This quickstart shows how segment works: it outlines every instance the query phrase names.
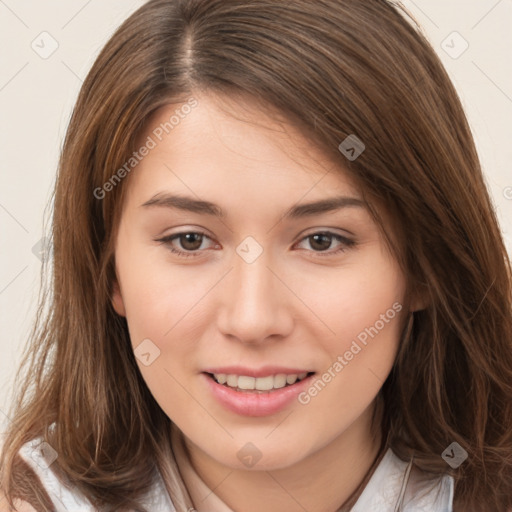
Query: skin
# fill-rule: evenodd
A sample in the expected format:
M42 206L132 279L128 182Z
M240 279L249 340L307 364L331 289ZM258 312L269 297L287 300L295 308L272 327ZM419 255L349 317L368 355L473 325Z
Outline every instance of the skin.
M267 115L250 102L233 102L205 93L193 95L199 103L141 162L129 177L115 248L117 282L112 300L116 313L126 317L134 349L146 338L157 346L161 353L148 367L137 361L146 383L160 406L183 432L192 465L208 486L235 511L335 511L355 490L376 457L381 438L370 431L370 419L376 395L391 370L397 351L404 308L305 406L296 401L279 413L262 417L245 417L226 410L209 392L201 372L211 366L242 365L256 368L270 364L309 369L321 376L365 328L371 326L396 302L403 303L406 281L366 208L354 206L295 220L280 219L292 205L337 196L362 197L341 168L344 157L332 163L294 129ZM161 191L185 195L216 203L227 213L226 219L162 207L140 206ZM263 247L263 253L250 265L236 253L236 248L249 235ZM244 467L236 453L249 441L256 446L263 456L253 468ZM167 105L155 113L141 142L162 122L166 122L179 105ZM306 237L325 230L357 242L334 255L344 244L333 237L319 244ZM154 240L166 235L200 231L208 235L194 243L178 238L166 245ZM170 247L196 253L196 257L181 257L171 252Z
M6 497L0 492L0 512L13 512L14 510L17 512L38 512L28 503L15 498L14 502L14 509L10 508L8 505Z

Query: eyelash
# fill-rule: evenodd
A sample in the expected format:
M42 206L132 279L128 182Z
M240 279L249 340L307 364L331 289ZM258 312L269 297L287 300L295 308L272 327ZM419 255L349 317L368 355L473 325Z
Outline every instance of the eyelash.
M355 241L329 231L319 231L308 235L300 240L301 242L316 235L326 235L331 237L342 243L340 248L332 252L322 251L311 251L321 257L326 257L336 255L344 252L355 245ZM171 246L171 242L183 235L190 234L199 235L203 237L210 238L206 233L195 231L187 231L178 233L154 240L168 246L170 251L180 257L188 258L191 257L197 257L200 251L199 250L193 251L184 251L178 250Z

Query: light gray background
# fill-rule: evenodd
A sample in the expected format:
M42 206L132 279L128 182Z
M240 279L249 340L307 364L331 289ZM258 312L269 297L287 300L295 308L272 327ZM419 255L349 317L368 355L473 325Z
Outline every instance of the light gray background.
M0 169L0 224L1 242L0 265L0 428L9 422L5 415L16 369L35 312L41 262L33 253L33 248L43 236L43 213L54 183L58 156L69 117L80 86L99 51L123 20L144 2L140 0L78 0L37 2L33 0L0 0L0 45L2 49L0 71ZM454 82L467 112L508 247L512 254L512 91L512 0L406 0L402 2L416 19L440 56ZM56 51L48 55L57 44Z

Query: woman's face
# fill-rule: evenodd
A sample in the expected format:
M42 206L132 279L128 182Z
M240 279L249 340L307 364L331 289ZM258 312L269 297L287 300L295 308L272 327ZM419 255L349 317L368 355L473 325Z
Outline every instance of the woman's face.
M392 367L398 347L406 282L355 187L340 169L345 157L340 153L339 163L330 162L292 128L271 120L260 110L232 102L231 115L222 110L216 97L204 94L187 103L165 107L156 113L141 141L140 162L131 172L116 243L115 255L118 284L112 300L117 313L126 317L140 372L157 402L193 445L217 462L231 467L282 468L295 464L355 430L367 434L368 414L375 398ZM252 122L235 119L242 114Z

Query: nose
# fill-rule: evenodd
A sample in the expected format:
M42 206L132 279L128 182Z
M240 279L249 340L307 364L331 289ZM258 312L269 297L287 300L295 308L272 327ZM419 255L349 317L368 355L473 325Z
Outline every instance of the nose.
M233 263L234 267L227 277L228 281L222 288L218 317L218 328L227 337L235 338L241 342L249 344L255 344L288 336L293 329L294 322L293 307L293 294L289 289L294 287L286 283L286 277L273 268L264 251L262 255L254 262L248 263L235 254Z

